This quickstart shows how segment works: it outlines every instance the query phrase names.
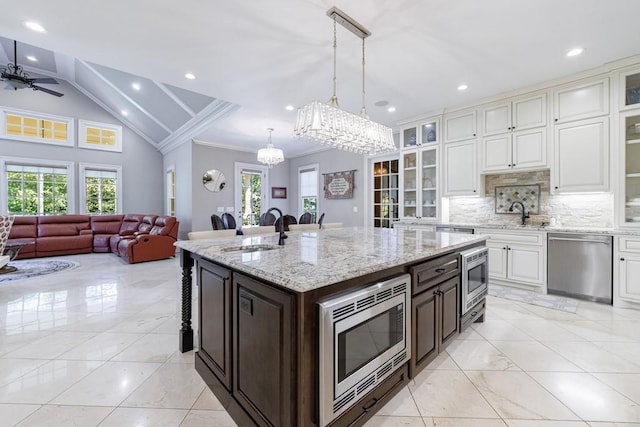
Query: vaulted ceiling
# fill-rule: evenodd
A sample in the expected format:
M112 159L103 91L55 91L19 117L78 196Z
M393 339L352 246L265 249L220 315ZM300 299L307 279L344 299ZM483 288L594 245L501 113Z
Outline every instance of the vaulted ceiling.
M68 80L131 126L162 151L192 139L254 152L266 144L268 126L275 128L272 141L290 157L319 149L315 145L292 138L295 111L284 110L287 105L298 107L314 99L328 100L331 95L333 26L325 11L336 5L373 33L366 41L366 107L372 119L390 125L449 107L467 104L492 95L594 68L615 60L640 54L640 32L636 23L640 12L639 0L542 0L523 2L508 0L354 0L199 1L168 2L153 0L95 2L26 0L0 13L0 64L12 57L11 39L21 41L26 56L28 44L39 54L36 71ZM361 106L361 40L339 26L338 31L337 84L341 108L358 113ZM45 34L33 33L22 24L29 20L40 22L47 30ZM584 54L569 59L565 55L570 48L584 47ZM183 78L187 71L196 75L195 81ZM462 82L470 87L464 92L456 90ZM134 81L142 85L139 92L130 87ZM126 117L119 116L123 108L129 112ZM386 110L390 105L397 109L392 114Z

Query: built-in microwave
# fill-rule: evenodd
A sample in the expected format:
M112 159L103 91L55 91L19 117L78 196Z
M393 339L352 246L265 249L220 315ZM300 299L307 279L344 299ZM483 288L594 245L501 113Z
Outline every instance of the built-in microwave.
M488 248L485 246L474 248L461 252L461 259L462 274L461 281L461 316L466 313L486 296L488 292Z
M395 278L374 284L363 289L319 303L319 384L320 426L326 426L410 359L410 300L411 278L406 274Z

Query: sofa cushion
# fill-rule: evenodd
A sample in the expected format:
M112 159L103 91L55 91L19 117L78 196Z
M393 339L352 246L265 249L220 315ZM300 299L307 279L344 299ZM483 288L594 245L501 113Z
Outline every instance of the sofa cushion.
M15 216L14 222L10 231L9 239L35 239L37 236L37 232L38 216Z
M87 215L59 215L55 216L42 216L38 218L38 237L69 236L79 235L81 230L90 230L90 217Z
M176 221L176 218L171 216L161 216L157 217L153 227L149 232L149 234L154 235L168 235L174 225Z
M145 215L142 219L142 221L138 227L138 232L141 233L149 233L150 231L153 227L154 226L157 215Z
M66 236L38 237L36 244L36 251L39 256L47 252L69 251L71 252L79 250L86 250L86 252L91 252L93 244L93 237L90 233L85 235Z
M119 233L124 215L99 215L95 216L92 216L90 222L92 231L96 234L117 234Z
M142 221L144 215L140 214L127 214L123 217L119 232L120 234L124 231L137 231L139 225Z

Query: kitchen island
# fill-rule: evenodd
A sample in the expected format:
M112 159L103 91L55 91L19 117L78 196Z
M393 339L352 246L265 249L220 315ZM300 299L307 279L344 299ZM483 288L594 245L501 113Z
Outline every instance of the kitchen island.
M193 349L191 317L192 268L194 264L198 287L198 324L199 350L196 354L196 369L239 425L319 426L318 406L319 384L318 303L403 274L412 273L412 282L416 280L414 269L426 278L431 270L415 267L432 264L435 259L446 258L453 267L445 270L459 283L458 254L461 250L484 243L484 236L429 232L422 230L394 230L357 227L306 232L289 233L284 246L277 246L278 234L208 240L180 241L176 244L181 250L183 312L179 347L183 352ZM333 422L332 426L361 425L408 382L409 364L405 364ZM453 310L457 310L459 290L454 286Z

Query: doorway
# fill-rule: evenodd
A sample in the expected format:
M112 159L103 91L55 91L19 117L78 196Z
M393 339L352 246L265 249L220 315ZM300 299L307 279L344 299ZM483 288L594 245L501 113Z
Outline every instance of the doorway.
M254 226L258 225L260 216L268 207L268 193L267 170L266 166L251 164L236 163L235 168L235 206L237 220L243 226Z

